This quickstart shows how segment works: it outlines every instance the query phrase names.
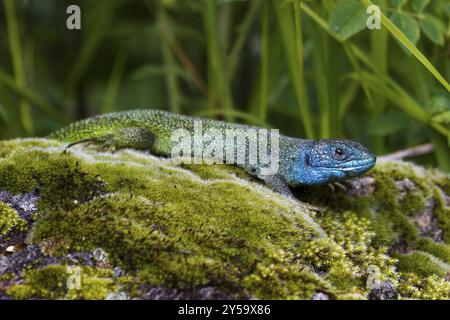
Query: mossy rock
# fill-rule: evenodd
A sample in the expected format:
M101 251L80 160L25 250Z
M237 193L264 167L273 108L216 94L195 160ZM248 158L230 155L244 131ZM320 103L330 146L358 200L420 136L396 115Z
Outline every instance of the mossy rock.
M347 189L330 192L328 186L296 189L297 200L288 199L272 191L237 168L223 165L203 165L175 166L170 160L131 150L124 150L114 153L99 153L90 148L76 147L64 153L64 145L54 141L39 139L0 141L0 219L5 227L0 235L0 288L0 298L82 299L123 298L197 298L310 299L319 295L332 299L365 298L383 283L390 283L402 298L449 299L450 288L445 267L449 264L450 222L450 177L435 170L426 169L402 162L381 162L367 175L346 184ZM430 267L430 262L439 262L439 268ZM68 285L74 280L78 281L79 287Z

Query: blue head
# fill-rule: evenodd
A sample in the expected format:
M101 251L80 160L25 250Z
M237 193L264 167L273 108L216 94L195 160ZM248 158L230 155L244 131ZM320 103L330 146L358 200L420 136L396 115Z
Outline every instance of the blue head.
M310 142L300 148L295 148L291 150L291 154L290 161L286 164L290 167L284 170L284 178L287 183L292 186L303 185L317 185L326 184L332 182L345 180L362 174L366 172L374 166L376 161L376 156L359 143L349 140L341 140L325 139Z

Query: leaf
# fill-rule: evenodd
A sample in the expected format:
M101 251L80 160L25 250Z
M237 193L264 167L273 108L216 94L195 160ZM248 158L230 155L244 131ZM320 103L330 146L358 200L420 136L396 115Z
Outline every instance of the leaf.
M443 46L444 44L444 38L442 30L439 25L439 23L437 19L431 16L427 15L424 18L420 20L420 25L421 29L430 40L434 43L438 45Z
M446 125L450 124L450 111L447 111L432 117L431 121L437 123L443 124Z
M330 14L329 23L330 29L342 42L362 30L366 27L366 22L368 18L365 7L357 0L340 0L336 6L334 11Z
M450 94L446 96L442 95L436 96L431 99L427 105L427 109L428 109L430 114L433 115L439 114L448 111L450 111Z
M161 3L164 7L170 8L174 8L177 4L176 2L178 1L175 0L162 0Z
M393 7L398 9L399 8L400 8L409 0L391 0L390 2Z
M417 12L421 12L426 8L430 1L431 0L412 0L412 6L413 10Z
M431 121L437 123L446 125L450 124L450 95L445 96L441 94L440 96L436 96L431 99L427 107L431 116Z
M448 4L446 4L445 9L444 9L448 17L450 17L450 3Z
M403 113L397 110L390 110L390 111L381 115L376 119L371 120L368 125L368 130L369 134L379 136L384 136L398 131L406 128L410 126L411 122L409 118Z
M420 33L419 24L410 16L401 12L396 12L391 15L390 19L406 36L414 45L416 44L420 37Z
M158 76L163 76L165 71L165 67L158 65L152 65L148 64L140 67L131 74L130 78L134 80L138 80L149 77Z
M446 90L450 92L450 85L447 81L420 50L416 47L400 29L389 19L381 12L382 23L395 38L412 54L421 62L423 66L427 68L432 75L439 81ZM367 8L373 4L371 0L360 0ZM438 131L442 132L446 132L446 129L439 128Z

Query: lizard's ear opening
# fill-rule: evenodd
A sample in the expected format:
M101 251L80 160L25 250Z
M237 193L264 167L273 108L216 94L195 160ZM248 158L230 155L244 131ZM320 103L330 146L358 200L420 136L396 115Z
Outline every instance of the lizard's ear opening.
M305 157L305 163L308 168L310 165L310 158L309 154L306 154Z

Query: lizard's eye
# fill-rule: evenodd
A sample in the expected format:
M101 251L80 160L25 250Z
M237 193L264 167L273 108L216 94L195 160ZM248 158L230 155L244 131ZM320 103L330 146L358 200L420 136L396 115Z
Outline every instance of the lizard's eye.
M341 158L345 157L345 155L344 151L340 148L336 148L335 151L335 155L337 158Z

